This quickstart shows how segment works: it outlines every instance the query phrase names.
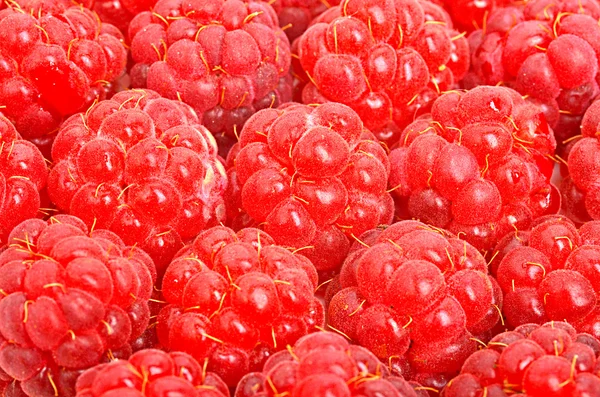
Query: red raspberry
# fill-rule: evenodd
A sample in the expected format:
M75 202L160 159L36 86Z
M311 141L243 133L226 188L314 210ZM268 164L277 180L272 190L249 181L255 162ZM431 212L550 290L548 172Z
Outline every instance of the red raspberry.
M349 106L360 115L367 128L375 133L377 138L391 145L397 141L404 126L412 121L416 115L426 112L439 93L451 89L469 69L468 45L466 39L452 28L452 23L448 15L441 7L424 0L348 0L321 15L298 41L299 60L308 82L301 93L304 103L340 102Z
M460 374L449 382L442 392L444 397L485 396L505 397L512 396L545 397L590 396L595 395L600 389L600 379L597 375L598 367L597 355L600 350L600 342L589 334L581 333L577 334L571 325L565 322L551 322L541 326L528 323L511 331L498 334L487 344L487 348L475 352L465 361Z
M122 32L127 33L130 22L139 13L150 10L155 6L157 0L95 0L94 5L94 10L103 22L107 22L117 27Z
M9 120L0 115L0 214L4 215L0 217L0 249L6 244L8 235L13 228L24 220L35 217L40 207L40 191L45 187L48 174L44 158L36 146L27 141L23 140Z
M416 378L458 371L466 357L476 350L477 346L473 335L484 335L499 322L502 303L502 294L494 279L487 275L487 265L482 255L467 242L456 238L441 229L433 228L417 221L404 221L391 225L365 246L360 247L344 261L339 280L341 289L329 302L328 319L330 326L367 348L384 361L393 358L408 358Z
M272 236L278 244L303 250L302 254L310 258L319 271L329 271L339 268L349 248L349 239L355 238L367 230L391 223L393 214L393 200L385 190L390 167L387 154L371 133L365 131L359 116L343 104L329 103L314 107L294 104L275 109L262 110L250 119L240 134L239 153L232 152L233 168L229 170L232 198L229 209L236 215L246 213L256 222L264 225L264 230Z
M473 32L469 37L471 52L471 72L465 77L465 86L469 88L483 84L491 85L504 84L515 89L536 103L542 104L549 123L555 131L557 141L561 143L570 137L578 134L581 117L599 92L597 79L600 56L600 28L596 22L600 17L600 4L594 0L533 0L517 5L497 9L490 14L484 29Z
M56 215L47 222L37 219L30 219L18 225L9 236L10 246L0 254L0 368L17 383L26 396L74 396L74 380L84 370L113 357L125 357L132 353L130 343L146 330L150 315L148 304L156 276L156 270L150 257L139 248L126 246L115 234L107 230L97 229L90 232L81 219L66 215Z
M547 158L554 153L555 140L542 111L537 106L526 102L513 90L502 87L481 86L463 93L457 91L445 94L434 102L431 114L416 120L404 130L399 147L390 153L391 168L390 185L397 197L407 202L408 216L461 235L478 249L489 250L506 234L516 229L527 230L533 219L545 214L558 212L560 201L559 192L550 182L554 164Z
M489 13L499 7L509 6L514 1L510 0L433 0L433 2L443 6L447 9L453 21L459 28L470 32L475 29L479 29L488 23Z
M168 267L162 286L162 292L169 305L163 308L158 317L157 331L160 342L169 349L185 351L201 362L208 360L208 369L220 375L229 386L234 387L241 377L251 370L257 370L272 353L292 344L301 336L320 328L324 325L324 309L319 300L313 296L317 283L317 274L311 262L301 255L292 253L275 244L268 234L253 228L242 229L237 234L226 227L219 226L202 232L192 244L185 247Z
M79 1L65 0L10 0L0 4L0 10L9 7L19 8L33 15L37 15L41 12L48 13L59 13L74 5L80 5L87 8L91 8L94 4L94 0L83 0Z
M239 0L206 0L195 2L179 0L159 0L151 11L139 13L130 24L129 34L134 65L131 71L133 87L148 87L171 99L181 99L203 115L203 123L223 144L218 145L223 154L227 152L247 119L259 109L277 106L291 99L291 87L289 73L291 55L287 38L278 25L277 15L270 5L261 1L243 2Z
M381 396L410 397L427 396L427 392L417 382L408 382L401 376L395 375L393 369L383 364L368 350L356 345L351 345L342 337L334 333L326 332L317 332L299 339L294 346L275 354L268 359L261 372L249 373L239 382L234 397L249 397L291 395L296 397L333 396L337 397L364 396Z
M84 114L75 115L63 124L52 148L54 164L49 176L48 193L53 202L61 209L79 217L90 227L110 229L131 245L137 244L152 256L161 274L173 256L183 245L182 241L190 240L203 230L224 219L225 213L223 196L227 183L225 171L218 157L216 143L211 134L199 123L199 119L190 107L180 102L162 98L155 92L147 90L134 90L117 93L111 100L102 101L94 105Z
M342 0L275 0L272 5L277 13L280 25L285 32L291 42L297 38L307 30L313 19L333 6L338 6Z
M2 113L9 118L24 137L49 150L51 143L51 134L57 130L63 119L81 110L97 99L103 99L116 89L114 85L125 69L127 53L122 43L122 36L113 25L101 24L93 12L83 7L62 8L57 6L62 2L50 3L62 10L48 14L45 9L32 15L20 9L16 2L9 1L9 8L0 12L0 104L4 106Z
M156 397L160 396L219 397L229 397L229 391L226 385L216 374L207 371L194 358L187 354L179 352L166 353L159 350L150 349L137 352L127 360L119 360L106 364L102 364L90 369L80 376L77 382L77 397Z

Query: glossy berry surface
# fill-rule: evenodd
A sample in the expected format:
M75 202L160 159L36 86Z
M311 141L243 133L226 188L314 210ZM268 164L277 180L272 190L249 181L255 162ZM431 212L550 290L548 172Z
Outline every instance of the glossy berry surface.
M553 133L542 111L538 106L525 102L516 91L502 87L481 86L468 91L446 93L434 102L431 114L417 119L404 130L399 147L390 153L391 172L389 184L397 200L407 208L407 217L419 219L436 227L445 228L466 240L482 251L490 250L506 233L529 228L534 218L558 212L560 205L560 195L551 182L553 163L548 157L553 155L556 144Z
M510 0L434 0L432 1L445 7L453 21L459 29L463 29L467 31L477 30L485 26L490 15L496 8L510 5L514 2Z
M119 360L93 367L80 376L77 382L77 397L104 397L108 396L145 397L183 396L188 397L229 397L229 391L226 385L216 374L209 372L190 355L180 352L167 353L160 350L148 349L136 352L127 360Z
M150 315L148 303L156 276L156 270L150 257L139 248L127 246L111 231L100 229L89 230L80 219L67 215L57 215L46 222L38 219L30 219L18 225L9 235L9 247L0 254L0 368L21 392L15 395L40 396L74 396L74 382L81 371L114 357L127 357L131 352L130 343L146 330Z
M272 4L278 16L280 26L285 32L291 43L307 30L315 18L332 7L341 4L340 0L330 0L325 1L319 0L275 0Z
M138 14L142 12L151 10L157 1L155 0L95 0L93 9L98 15L102 22L107 22L117 27L122 32L127 35L129 25L132 19Z
M225 213L223 197L227 183L225 171L218 158L216 142L210 133L199 123L199 119L190 107L180 102L162 98L155 92L148 90L134 90L117 93L112 99L99 102L82 114L75 115L62 125L52 149L53 167L49 177L48 192L51 199L61 210L80 217L89 227L106 228L116 233L128 244L140 246L154 258L160 275L173 256L183 245L183 241L191 240L203 230L224 219Z

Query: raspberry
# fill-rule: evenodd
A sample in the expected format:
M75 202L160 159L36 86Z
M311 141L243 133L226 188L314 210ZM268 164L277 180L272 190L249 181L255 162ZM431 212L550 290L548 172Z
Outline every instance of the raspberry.
M24 138L33 141L49 151L51 140L49 136L55 132L63 120L89 105L96 99L103 99L117 89L117 80L125 70L127 53L122 41L122 36L113 25L101 24L93 12L83 7L58 7L71 1L43 2L42 9L39 2L30 2L38 5L30 11L40 10L31 15L23 9L14 1L9 1L9 8L0 12L0 104L4 107L1 112L13 122ZM51 7L47 13L46 6Z
M294 104L260 111L249 120L240 135L239 151L234 152L234 166L229 172L232 187L230 191L230 216L236 218L248 214L256 223L264 224L264 230L272 236L278 244L302 250L302 254L309 257L319 271L337 270L344 259L349 248L349 238L355 238L367 230L392 222L393 204L390 194L385 191L389 165L386 152L370 133L365 131L359 116L345 105L329 103L313 107ZM234 219L233 224L242 223Z
M122 32L127 33L130 22L139 13L152 9L155 5L157 1L155 0L95 0L94 5L94 10L103 22L107 22L117 27Z
M163 282L162 292L168 304L159 314L157 328L160 344L173 350L181 350L193 355L200 363L208 359L208 369L220 375L229 386L233 387L241 377L254 368L259 368L268 356L294 342L300 337L324 325L324 310L322 305L314 296L314 291L317 286L317 274L311 263L301 255L292 253L274 244L273 238L264 232L251 228L245 228L236 233L229 228L218 226L202 232L193 243L183 249L168 267Z
M101 364L88 370L80 376L77 382L77 397L126 396L126 397L143 396L172 396L223 397L229 396L229 391L226 385L216 374L207 371L194 358L187 354L179 352L166 353L152 348L134 353L128 360L119 360L106 364Z
M288 39L292 42L307 30L313 19L333 6L339 5L341 0L275 0L272 5L278 16L280 26L284 29Z
M487 265L482 255L468 243L453 237L441 229L434 229L420 222L412 221L403 221L394 224L383 231L370 243L370 247L361 247L345 261L340 274L341 290L331 299L328 312L328 322L331 327L370 350L381 360L388 360L394 357L407 357L416 377L434 373L443 374L458 371L464 359L477 348L473 335L481 335L493 328L500 319L499 312L502 305L502 294L495 281L487 275Z
M408 382L400 376L395 375L391 369L384 365L369 351L359 346L351 345L341 336L328 332L319 332L305 336L297 341L295 345L270 357L265 364L262 372L248 373L239 383L235 392L235 397L244 397L282 395L292 395L296 397L326 396L396 396L417 397L424 387L415 382Z
M550 182L554 164L546 157L554 153L555 145L554 136L538 106L526 102L513 90L507 88L481 86L466 92L452 92L443 95L434 102L431 115L419 118L404 130L399 147L390 153L391 169L389 184L396 197L407 202L408 216L450 231L463 237L480 250L489 250L508 232L528 229L533 219L546 214L556 213L561 205L558 191Z
M82 371L112 357L125 357L131 354L131 342L145 331L150 317L148 303L156 277L156 270L150 257L139 248L126 246L115 234L107 230L97 229L90 232L81 219L67 215L57 215L46 222L38 219L30 219L19 224L9 235L9 247L0 254L0 335L3 343L0 347L0 367L22 390L26 396L74 395L74 381Z
M46 185L48 173L43 156L35 145L27 141L23 140L9 120L0 115L0 213L4 215L0 217L0 247L4 246L7 242L8 235L12 229L24 220L35 217L38 213L41 203L40 192Z
M418 115L428 111L433 100L443 91L450 90L469 69L468 46L466 39L452 28L452 23L446 12L440 7L427 1L411 0L351 0L334 7L316 19L314 23L298 40L298 55L302 70L296 73L305 75L307 83L302 92L302 100L308 104L330 102L338 102L348 105L358 113L369 130L390 146L398 140L402 129Z
M193 110L183 103L162 98L155 92L148 90L133 90L118 93L112 99L99 102L82 114L75 115L62 125L52 148L53 167L49 175L48 192L53 202L62 210L79 217L91 228L106 228L116 233L129 245L138 245L152 256L161 275L173 256L183 245L182 241L191 240L204 229L218 223L225 215L223 195L227 184L225 171L218 157L216 143L211 134L202 126Z
M434 0L433 2L438 3L446 8L454 23L456 23L458 28L470 31L474 29L478 29L488 23L489 13L498 7L502 7L510 5L512 2L509 0L486 0L482 1L470 0Z
M202 118L203 124L221 141L219 147L225 155L245 121L259 109L275 107L291 98L291 84L288 72L291 58L288 39L278 25L277 15L271 6L261 1L245 3L239 0L222 0L194 2L159 0L151 11L146 11L136 15L129 28L132 56L135 63L131 71L132 85L136 87L148 87L171 99L180 99L193 107Z
M442 392L445 397L491 395L501 397L512 395L525 395L533 397L564 396L579 396L592 395L600 389L600 379L597 375L597 357L596 350L600 341L590 335L583 333L578 334L567 322L551 322L540 326L528 324L525 328L498 334L488 343L487 347L474 353L465 361L460 374L449 382Z

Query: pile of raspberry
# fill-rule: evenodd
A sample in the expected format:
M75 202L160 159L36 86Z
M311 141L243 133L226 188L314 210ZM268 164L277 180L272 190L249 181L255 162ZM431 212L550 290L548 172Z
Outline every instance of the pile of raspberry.
M482 250L490 250L508 232L528 229L533 219L544 215L558 212L560 205L560 194L551 181L554 165L552 161L556 142L541 108L522 99L516 91L503 87L480 86L469 91L445 93L434 102L431 113L416 120L403 131L399 147L390 153L391 172L389 184L400 205L407 213L402 216L418 219L433 226L447 229Z
M515 89L532 101L543 106L549 123L555 131L559 144L578 134L582 116L599 92L597 81L600 56L600 26L596 23L600 17L600 4L594 0L532 0L497 9L490 13L483 28L472 33L469 37L471 52L471 70L462 84L469 89L478 85L505 85Z
M21 135L49 151L53 134L59 127L63 120L91 104L94 100L103 99L118 88L117 80L125 71L127 52L122 42L123 36L114 26L100 22L93 12L82 6L75 6L70 1L24 2L22 9L19 1L9 1L7 9L0 11L0 100L1 112L13 122Z
M487 347L474 353L465 361L460 375L449 381L441 394L445 397L482 396L504 397L511 396L545 397L596 396L600 388L600 379L598 373L600 342L593 336L583 333L577 333L575 329L566 322L550 322L543 325L527 324L518 327L513 331L504 332L497 335L488 343Z
M166 353L160 350L148 349L136 352L127 360L118 360L105 364L101 364L87 371L78 378L77 385L77 397L165 397L169 396L194 397L229 397L229 389L225 384L216 374L209 372L191 356L185 353L177 352Z
M351 344L341 336L331 332L317 332L299 339L293 347L289 346L287 350L275 354L268 359L261 372L248 373L239 383L234 397L282 396L291 395L298 397L331 396L350 397L375 396L418 397L427 396L427 390L415 381L408 382L401 376L396 375L365 348Z
M378 226L391 223L394 210L393 201L386 189L389 167L388 155L379 142L366 130L357 114L347 106L335 103L313 106L290 104L277 109L265 109L254 115L246 124L240 135L239 145L232 151L228 162L233 166L228 172L231 186L229 204L230 217L241 218L248 216L274 238L277 244L302 250L302 254L309 257L319 272L337 270L347 255L350 243L364 232ZM231 224L237 224L239 219L233 219Z
M342 268L339 278L339 291L329 300L328 323L331 328L370 350L381 360L408 361L413 378L420 379L431 373L451 373L459 370L464 360L477 349L477 338L489 339L490 330L501 320L502 294L495 280L487 275L487 264L482 255L471 245L440 230L416 221L404 221L393 224L383 231L372 231L363 243L369 247L361 246L349 255Z
M452 20L457 26L457 28L468 31L477 30L487 25L489 16L496 8L508 6L515 2L511 0L432 0L433 2L446 8Z
M225 227L219 226L207 230L200 234L193 243L183 248L169 266L163 279L162 293L168 305L163 308L158 316L157 329L159 340L164 347L189 353L200 362L207 361L208 369L218 374L230 387L234 387L243 376L250 371L260 370L265 360L273 353L295 343L297 339L324 326L324 311L322 303L314 296L318 278L312 263L305 257L276 245L272 237L258 229L246 228L237 232Z
M107 22L117 27L122 32L127 35L129 25L132 19L138 14L145 11L151 10L157 1L155 0L95 0L93 8L103 23Z
M285 32L291 43L307 30L313 19L332 7L340 4L341 0L275 0L272 4L278 16L280 26Z
M180 0L159 0L151 11L138 13L129 25L129 37L131 41L131 53L135 64L131 70L132 86L149 88L168 98L179 99L192 106L202 118L203 123L220 141L220 148L224 154L235 140L245 121L258 110L277 106L291 99L291 79L289 75L291 56L289 41L279 25L276 13L268 3L260 1L220 0L198 3Z
M15 226L27 219L35 217L38 213L41 203L40 192L46 185L48 174L44 158L37 147L20 136L8 119L0 116L0 215L0 249L6 244L8 235Z
M126 244L140 246L153 257L160 274L185 241L191 240L203 230L225 219L225 204L223 198L227 183L225 170L219 159L215 140L189 106L178 101L162 98L155 92L148 90L133 90L117 93L112 99L99 102L83 113L74 115L62 125L52 148L53 167L48 178L48 194L59 209L79 217L90 227L110 229L122 238Z
M11 382L16 395L39 396L73 396L76 379L82 371L108 359L130 356L132 349L130 343L146 330L150 315L148 304L156 277L156 270L150 257L139 248L127 246L111 231L100 229L89 230L80 219L67 215L56 215L46 222L38 219L30 219L18 225L9 235L9 247L0 254L0 378Z
M297 44L299 60L303 70L297 73L306 75L307 83L302 92L302 99L305 104L336 102L348 105L359 114L368 129L390 146L398 141L402 129L418 115L429 110L431 103L441 92L452 89L469 69L468 43L464 35L453 29L450 17L442 8L425 0L357 0L343 2L338 6L333 7L316 19L312 26L301 36Z

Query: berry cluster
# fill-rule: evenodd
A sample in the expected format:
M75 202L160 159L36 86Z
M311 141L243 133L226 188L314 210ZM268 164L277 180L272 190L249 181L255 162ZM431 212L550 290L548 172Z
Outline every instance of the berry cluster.
M169 304L159 313L157 326L159 341L167 348L188 352L200 362L208 359L208 368L220 375L229 386L234 387L242 376L252 370L259 370L267 357L274 352L294 343L298 338L324 326L324 308L314 294L317 284L317 274L312 264L304 257L277 246L269 235L257 229L247 228L240 230L237 234L228 228L219 226L207 230L200 234L193 243L182 250L169 266L163 280L162 293Z
M550 181L554 165L550 160L555 148L554 136L540 108L523 100L516 91L502 87L481 86L466 92L452 92L443 95L434 102L431 114L416 120L404 130L399 147L390 153L391 170L390 185L410 216L440 228L446 228L465 239L479 249L490 250L502 236L515 229L528 229L533 219L546 214L559 212L560 194Z
M418 221L403 221L369 235L369 248L362 246L351 253L342 268L339 278L340 290L330 300L328 314L328 325L370 350L381 359L398 359L406 357L415 373L447 373L459 370L465 358L477 349L477 345L472 335L482 335L494 327L500 319L499 313L502 305L502 294L495 281L487 275L487 265L482 255L473 247L464 241L450 236L440 229L434 229Z
M14 1L9 1L9 8L0 11L0 102L2 113L13 122L21 135L49 151L52 135L65 118L77 112L97 99L103 99L116 89L116 80L124 73L127 56L120 32L113 25L101 24L93 12L81 6L64 7L60 5L71 1L26 2L23 9Z
M136 64L131 69L132 85L139 87L148 87L171 99L180 99L194 108L202 118L203 124L214 134L222 138L221 151L226 153L237 133L247 119L259 109L275 107L291 98L291 83L289 75L291 56L288 39L278 25L277 15L270 5L261 1L244 2L237 0L223 0L192 2L180 0L159 0L151 11L138 13L129 26L132 56Z
M233 192L230 209L234 216L247 214L256 222L264 224L264 230L272 236L277 243L287 247L302 248L302 254L309 257L319 271L338 270L348 251L350 238L355 238L365 231L391 222L393 215L393 201L385 189L389 172L389 161L384 149L364 127L358 115L345 105L333 103L316 106L291 104L277 109L266 109L259 112L248 121L240 136L239 148L232 152L234 166L229 172Z
M448 15L441 7L424 0L351 0L334 7L316 19L314 24L300 37L298 44L298 56L304 73L309 81L302 93L303 102L309 104L333 101L348 105L358 113L367 127L380 139L391 145L397 141L404 126L411 122L416 114L428 111L432 101L442 92L452 88L469 69L468 42L459 32L452 29L452 23Z
M229 397L229 391L226 385L216 374L206 371L206 367L202 367L195 359L187 354L179 352L166 353L160 350L149 349L135 352L128 360L119 360L106 364L102 364L90 369L80 376L77 382L77 397L165 397L170 396L193 397Z
M458 28L468 31L477 30L486 25L489 17L490 12L499 7L508 6L515 2L511 0L431 0L434 2L446 8L452 20Z
M48 179L48 193L53 202L62 210L79 217L90 227L109 229L119 235L129 245L137 244L152 256L161 274L175 253L183 246L183 242L192 239L203 230L224 219L225 213L223 196L227 185L225 170L218 157L216 142L189 106L177 101L166 99L149 90L133 90L118 93L110 100L102 101L89 108L85 114L74 115L63 124L52 148L53 167Z
M475 352L465 361L460 374L449 382L441 394L445 397L484 396L504 397L516 395L532 397L595 396L600 389L600 379L597 375L600 350L600 342L589 334L577 333L573 327L565 322L551 322L541 326L534 324L525 324L512 331L504 332L497 335L487 344L487 348Z
M302 35L308 28L314 18L326 11L330 7L339 5L342 0L275 0L271 2L273 7L277 13L280 26L285 32L291 42Z
M93 8L103 22L107 22L117 27L122 33L127 34L129 25L134 16L142 12L150 10L156 3L156 0L95 0Z
M37 219L30 219L18 225L9 236L9 247L0 254L0 366L2 379L14 380L15 387L29 396L74 396L74 382L81 372L108 358L128 356L131 352L130 343L146 330L150 315L148 304L157 272L150 257L139 248L126 246L113 232L100 229L90 231L80 219L67 215L56 215L47 222Z

